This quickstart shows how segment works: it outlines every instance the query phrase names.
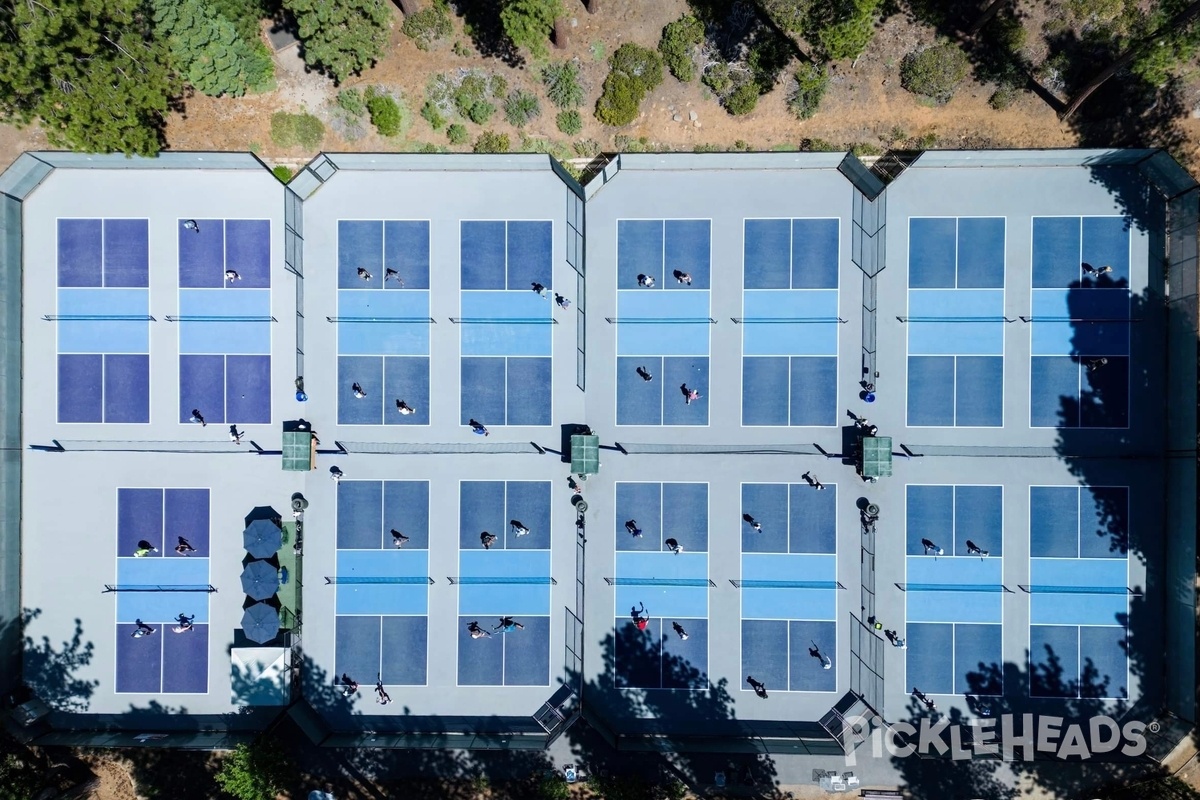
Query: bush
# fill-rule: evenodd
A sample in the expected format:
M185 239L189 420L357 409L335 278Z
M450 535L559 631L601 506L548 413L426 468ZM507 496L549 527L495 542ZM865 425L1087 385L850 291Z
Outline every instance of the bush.
M365 113L367 109L363 94L359 89L349 88L338 92L336 100L339 107L348 114L354 117L360 117Z
M549 64L544 67L541 73L541 78L551 102L558 108L569 109L577 107L582 103L584 98L583 91L580 81L580 73L578 64L573 61L565 61Z
M724 106L729 113L736 116L748 114L755 109L759 95L758 88L754 82L747 82L738 86L724 101Z
M223 791L239 800L272 800L284 790L293 773L293 767L279 745L270 739L260 738L250 745L240 744L223 761L220 769L213 778Z
M391 137L400 135L404 119L400 107L395 98L372 86L366 93L366 104L370 117L371 122L376 128L380 135Z
M421 112L421 116L428 121L431 126L435 131L440 130L446 125L447 120L441 113L438 107L432 101L426 101L422 107Z
M631 43L625 43L609 58L610 72L606 78L596 108L596 117L603 123L616 127L627 125L637 117L638 109L646 94L662 83L662 61L657 52Z
M294 114L280 111L271 116L271 139L278 147L293 147L298 145L307 150L314 150L319 147L324 137L324 126L318 118L308 113Z
M729 94L735 86L729 64L722 62L716 62L706 69L702 77L702 83L713 91L719 99Z
M534 795L535 800L569 800L571 793L568 784L558 774L542 777L535 786Z
M839 0L816 4L814 8L814 18L808 23L815 29L816 51L827 60L854 59L863 52L873 36L875 23L882 0Z
M450 10L445 0L433 0L432 5L404 18L402 32L411 39L419 49L427 51L441 40L451 35L453 31Z
M497 133L490 131L484 131L477 139L472 150L476 153L504 153L509 152L511 145L508 134Z
M286 185L296 173L290 168L283 165L273 167L272 172L276 178Z
M787 107L797 118L802 120L811 118L818 111L820 103L829 85L828 73L823 65L811 64L798 69L794 76L794 81L787 99Z
M907 54L902 61L900 73L902 86L910 92L930 98L940 105L949 101L958 87L966 77L970 68L969 60L959 47L949 42Z
M453 92L452 99L454 106L462 116L477 124L486 124L497 108L487 100L494 96L496 88L506 88L503 79L496 80L495 76L490 82L483 74L472 73L465 76L460 84Z
M694 58L697 47L704 41L704 24L694 16L684 15L679 20L669 23L663 28L658 50L662 55L665 65L676 78L683 82L690 82L695 76Z
M760 94L766 94L774 88L780 74L792 60L792 53L786 41L780 36L771 34L761 36L750 49L747 58L747 65Z
M509 94L505 101L504 107L506 120L517 128L522 127L533 119L540 115L541 111L536 96L529 92L518 89Z
M994 91L988 100L990 107L996 110L1003 110L1012 105L1021 94L1020 90L1011 87L1003 86Z
M447 130L447 136L449 141L453 144L458 145L465 144L469 139L469 135L467 129L463 124L455 123L449 126Z
M582 117L578 110L569 110L560 112L556 115L556 125L559 131L567 135L575 135L582 131Z

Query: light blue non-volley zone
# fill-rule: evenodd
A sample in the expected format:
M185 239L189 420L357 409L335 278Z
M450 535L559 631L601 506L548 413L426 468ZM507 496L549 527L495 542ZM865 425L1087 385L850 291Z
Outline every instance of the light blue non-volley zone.
M999 696L1003 694L1003 680L1002 625L967 623L922 623L909 621L906 627L907 639L905 685L917 688L929 695L952 695Z
M552 271L553 222L541 220L463 220L460 224L460 248L461 290L496 290L531 291L535 282L551 292L554 288Z
M745 290L814 289L838 289L838 277L840 234L840 220L836 218L804 218L800 219L744 219L744 286Z
M910 217L909 234L909 289L1003 289L1005 285L1005 219L1000 217L944 217L928 218Z
M998 623L1002 621L1003 596L1012 591L1003 585L1002 558L992 558L907 555L906 560L906 581L903 585L906 604L906 618L909 622Z
M671 356L707 356L709 352L709 339L711 326L709 293L705 291L668 293L629 290L620 292L618 298L618 356L666 355Z
M909 291L908 342L908 424L912 426L970 426L997 427L1003 424L1004 291L996 289L914 289Z
M148 288L148 219L59 219L57 225L57 287L62 288L71 287Z
M188 220L180 219L176 231L179 248L179 287L188 288L260 289L270 287L271 224L269 220L204 219ZM226 271L234 271L239 276L234 280L227 280ZM189 222L195 223L194 227L184 227Z
M59 288L57 292L57 310L54 323L57 327L58 379L57 394L59 422L118 423L149 423L149 329L150 323L148 290L140 288ZM72 273L67 279L82 278Z
M760 619L789 619L834 620L836 616L838 582L835 555L793 555L743 553L741 568L742 617Z
M518 616L544 616L550 614L551 579L549 551L491 550L474 549L460 551L459 575L456 580L459 585L459 614L483 617Z
M767 290L744 292L741 323L743 355L742 406L743 425L833 426L837 421L837 359L840 322L838 315L838 293L836 289Z
M1109 558L1124 560L1127 556L1130 532L1129 489L1124 486L1032 486L1030 490L1030 556L1036 558L1081 559Z
M1067 216L1063 217L1033 217L1032 222L1032 286L1036 289L1063 289L1075 287L1128 287L1130 279L1130 219L1122 216L1084 217ZM1096 271L1108 266L1112 271L1095 276L1088 275L1084 268L1084 263Z
M707 219L656 219L634 220L625 219L617 221L618 288L645 291L680 290L708 290L711 285L711 221ZM653 279L653 286L649 287L639 284L639 274ZM687 274L692 279L690 283L678 279L676 272Z
M209 592L202 590L210 584L209 558L140 558L129 556L117 558L116 585L129 590L117 592L116 623L132 623L139 619L147 623L168 623L176 619L180 613L190 616L195 615L193 622L200 624L209 622ZM190 587L194 591L133 591L132 588L159 587Z
M1003 553L1003 488L999 486L977 485L923 485L911 484L906 487L906 554L913 556L925 555L922 539L929 540L946 552L944 557L969 555L967 542L971 542L997 560Z
M341 480L337 486L336 542L339 549L382 549L395 547L395 541L391 531L395 530L409 538L400 545L407 550L429 549L429 482L424 480L383 481Z
M1052 559L1032 558L1030 566L1030 583L1025 588L1030 595L1030 621L1034 624L1123 625L1127 623L1129 610L1128 569L1127 559Z
M383 289L428 290L430 267L430 222L423 220L338 220L338 289ZM365 270L365 275L358 273L359 268Z
M431 319L429 315L430 296L427 290L398 292L379 290L339 290L337 326L338 378L338 424L428 425L430 418L429 360ZM396 400L413 409L413 414L401 414ZM357 383L366 396L358 399L352 389Z
M743 518L741 552L746 553L793 553L834 554L836 550L838 488L836 484L825 484L825 491L815 491L810 485L778 483L766 484L748 483L742 485L742 514L751 516L762 528L757 530Z
M343 675L363 684L362 694L370 693L368 688L374 680L380 680L387 686L420 686L428 684L428 619L425 615L402 616L339 616L335 620L335 682L340 682Z
M222 354L269 355L271 350L272 321L270 289L262 289L231 292L203 289L181 289L179 296L179 352L186 354Z
M707 553L685 552L677 555L669 552L617 552L615 576L612 580L616 587L615 598L615 617L628 616L629 610L644 604L651 616L707 619L709 582Z
M427 550L339 550L337 554L336 575L336 613L340 615L426 615L428 611L429 554Z
M617 551L671 552L665 541L673 539L688 552L706 552L708 548L709 526L708 505L708 483L617 482L615 486L616 502L615 527L616 547ZM636 537L626 527L631 520L642 534Z
M463 356L550 356L552 352L552 304L534 292L474 291L461 293L461 352Z

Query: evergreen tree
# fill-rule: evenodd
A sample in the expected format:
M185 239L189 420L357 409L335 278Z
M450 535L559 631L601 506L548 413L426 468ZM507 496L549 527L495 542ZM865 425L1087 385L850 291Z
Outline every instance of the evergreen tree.
M164 35L175 63L187 81L198 91L211 96L227 95L240 96L247 91L260 91L270 88L274 71L270 53L255 32L252 41L241 37L235 24L204 0L153 0L155 20L160 37Z
M544 57L547 53L547 43L556 19L563 15L564 11L561 0L508 0L501 11L500 17L506 35L518 47L526 49L536 57Z
M57 146L92 152L123 152L127 154L154 155L162 145L163 116L179 86L170 70L167 48L154 38L152 22L141 0L42 0L36 3L0 0L0 112L24 123L39 117L50 141Z
M292 13L297 23L305 61L308 65L321 69L338 82L369 67L381 56L387 40L390 15L388 5L382 0L282 0L283 7Z

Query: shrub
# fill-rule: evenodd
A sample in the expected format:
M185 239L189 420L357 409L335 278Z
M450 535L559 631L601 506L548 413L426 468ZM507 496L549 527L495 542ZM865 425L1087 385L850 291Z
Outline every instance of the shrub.
M568 800L571 796L569 785L557 775L548 775L540 779L535 787L534 796L535 800Z
M544 57L548 40L556 19L562 16L565 10L561 0L509 0L501 5L500 18L505 34L518 48L526 48L536 57Z
M724 106L729 113L735 116L749 114L755 109L759 95L758 88L754 82L746 82L734 89L724 101Z
M477 139L472 150L476 153L505 153L509 151L511 146L510 140L507 134L484 131Z
M467 129L463 124L455 123L449 126L447 130L447 137L452 144L458 145L465 144L469 139L469 135Z
M854 59L863 52L873 36L876 17L883 0L838 0L838 2L828 2L817 4L815 8L817 19L809 20L815 29L816 49L827 60Z
M580 72L578 64L573 61L550 63L542 69L541 78L551 102L559 108L568 109L578 107L582 102L584 97L582 87L580 83Z
M878 156L883 154L884 150L875 144L864 142L859 142L851 145L849 149L851 153L857 157L872 156Z
M421 116L428 121L431 126L435 131L440 130L446 125L447 120L441 113L438 107L431 101L427 100L422 107L421 112Z
M832 152L841 151L843 148L836 144L827 140L815 138L801 140L800 149L807 152Z
M313 150L319 147L324 137L324 124L316 117L307 113L294 114L280 111L271 116L271 138L276 145L282 147L293 147L298 145L307 150Z
M702 77L702 83L711 89L719 99L727 95L735 87L731 72L730 65L724 62L716 62L706 69Z
M626 42L609 58L610 72L605 80L601 95L597 102L596 115L601 122L616 127L627 125L636 118L640 104L646 94L662 82L662 60L656 51Z
M556 117L556 125L559 131L567 135L575 135L582 131L582 117L578 110L571 110L559 112Z
M694 16L684 15L678 20L667 24L663 29L658 48L669 71L680 81L689 83L695 76L694 56L697 47L704 41L704 24Z
M1021 94L1019 89L1006 86L1002 86L992 93L988 101L990 106L996 110L1003 110L1012 105Z
M793 84L787 98L787 107L797 118L802 120L811 118L817 111L829 84L829 78L824 65L811 64L800 68L795 74Z
M780 74L792 59L792 53L786 41L780 36L770 34L759 37L750 50L747 57L747 65L760 94L768 93L774 88Z
M290 168L283 165L273 167L272 172L276 178L286 185L296 173Z
M359 117L363 115L367 109L363 94L360 89L349 88L338 92L336 100L339 107L348 114L354 117Z
M250 745L240 744L223 761L220 769L213 778L223 791L239 800L272 800L284 789L291 778L294 768L278 744L268 739L259 739Z
M535 95L529 92L518 89L509 94L505 101L504 107L506 120L517 128L522 127L541 113L540 106Z
M403 118L400 106L392 96L372 87L366 92L366 104L370 117L371 122L376 128L380 135L391 137L397 136L401 133Z
M402 27L402 32L411 39L419 49L427 51L444 38L450 36L453 31L450 10L445 0L433 0L431 5L411 15L405 17Z
M900 73L902 86L910 92L930 98L940 105L949 101L960 84L967 76L970 66L967 56L955 44L945 43L907 54L902 61Z
M452 99L455 107L462 116L477 124L484 124L489 120L496 110L494 105L487 101L489 97L494 96L493 90L498 85L495 80L489 81L483 74L472 73L465 76L460 84L453 92Z

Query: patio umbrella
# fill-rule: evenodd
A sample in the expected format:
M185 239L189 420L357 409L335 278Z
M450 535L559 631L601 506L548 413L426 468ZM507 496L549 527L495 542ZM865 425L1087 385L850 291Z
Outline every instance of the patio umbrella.
M280 584L278 569L266 561L259 560L250 562L241 573L241 584L246 594L255 600L265 600L276 593Z
M280 623L278 611L270 606L260 602L251 606L244 612L242 620L242 628L246 638L259 643L265 643L275 638L279 631Z
M243 538L246 551L256 558L267 558L275 554L280 548L282 544L282 530L270 520L259 519L251 522L245 530Z

